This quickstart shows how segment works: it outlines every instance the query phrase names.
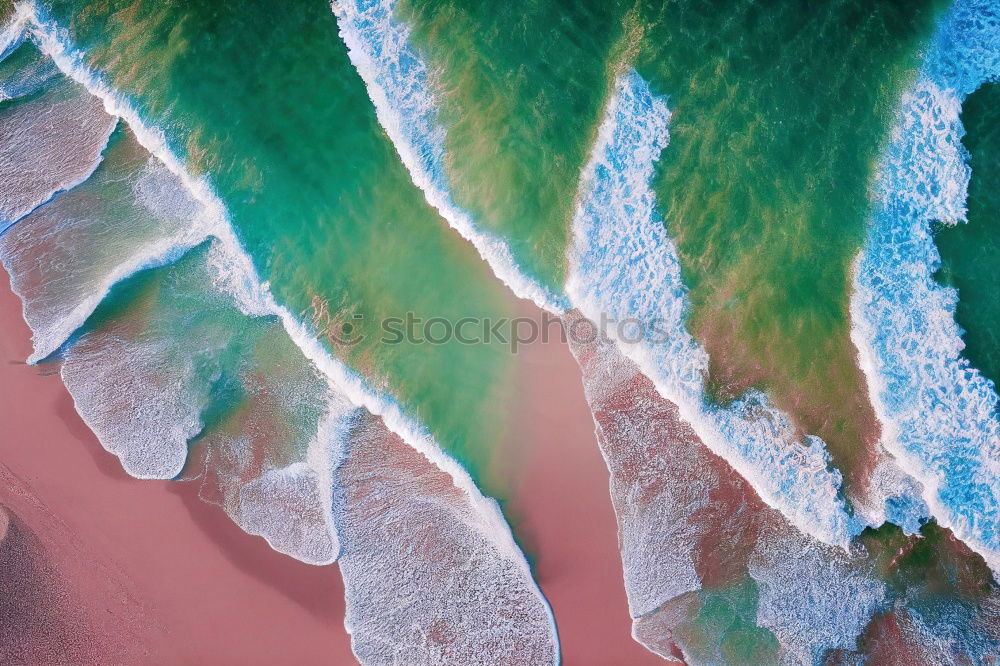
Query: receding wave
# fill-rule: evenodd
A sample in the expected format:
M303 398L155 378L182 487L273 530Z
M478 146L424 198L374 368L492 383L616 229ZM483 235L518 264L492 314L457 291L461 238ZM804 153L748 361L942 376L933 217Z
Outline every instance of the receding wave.
M798 441L793 425L759 392L750 392L727 407L711 406L706 401L704 382L708 366L708 356L685 329L686 292L674 246L655 210L655 197L649 185L656 160L668 141L669 112L665 100L653 96L647 83L635 72L620 77L583 180L574 229L567 290L574 305L594 322L607 315L613 323L632 322L632 328L617 337L621 348L655 384L660 394L678 406L681 418L690 424L704 443L743 475L767 504L780 510L790 521L806 533L828 543L844 545L865 526L848 512L840 493L841 473L830 467L830 458L821 439L811 435Z
M354 639L354 650L365 664L551 664L559 661L549 631L552 621L548 608L538 603L535 593L523 584L522 561L498 556L488 519L470 500L470 496L454 486L447 474L435 466L369 414L361 413L348 440L345 462L338 468L335 486L335 508L344 548L338 564L344 576L348 606L346 624Z
M276 303L234 235L224 206L207 181L189 176L161 131L145 125L128 100L111 89L70 44L69 34L48 20L41 8L19 3L15 19L65 76L57 81L78 104L92 105L105 133L87 170L59 183L58 194L34 203L3 238L2 252L34 334L35 360L54 355L80 414L131 475L146 478L200 477L202 498L220 504L245 531L265 537L273 547L308 563L327 563L342 555L355 653L366 663L385 663L379 637L400 631L407 599L425 599L425 608L405 617L407 635L397 636L404 663L435 663L449 654L461 659L475 647L481 660L556 664L558 649L553 618L496 503L480 493L465 470L393 401L333 357L288 310ZM378 473L391 457L415 480L394 479L411 497L362 490L356 485ZM440 535L452 567L429 571L430 535ZM2 159L14 165L35 148L28 142L3 145ZM435 619L460 615L467 636L438 631ZM6 111L43 99L38 97L14 102ZM378 595L366 588L374 578L383 583ZM87 132L69 122L68 137ZM27 118L22 120L26 137L32 130Z
M964 345L954 315L958 296L955 290L937 285L933 277L941 261L930 230L933 222L955 225L965 220L969 168L960 141L963 131L960 116L962 101L983 82L1000 78L1000 4L982 0L960 0L946 13L926 54L917 82L903 100L898 122L874 189L874 209L864 249L857 262L852 305L853 339L860 352L874 404L883 427L884 445L922 485L923 496L936 519L984 556L995 572L1000 570L1000 426L996 386L960 356Z
M747 482L723 459L712 453L680 417L678 408L659 394L653 385L610 339L587 335L588 342L571 341L573 351L581 367L587 399L594 416L599 443L611 476L611 494L619 526L621 554L634 636L650 650L668 659L702 663L726 663L723 646L737 639L758 663L819 663L829 650L852 650L875 614L893 607L885 583L878 578L871 559L858 549L849 552L806 536L790 524L782 514L764 504ZM708 617L721 604L732 617L718 626ZM566 315L568 324L579 326L583 316L573 311Z
M406 24L393 20L394 0L367 2L355 0L333 0L332 6L337 18L341 36L347 47L351 61L363 79L376 109L378 120L391 139L414 182L424 193L427 200L459 234L472 243L497 276L519 297L532 300L541 307L553 312L562 312L567 306L566 299L525 274L503 239L478 227L467 212L461 209L452 201L446 176L444 131L437 121L437 107L431 91L427 67L409 44L409 30Z
M185 250L207 238L206 222L199 218L201 209L163 165L138 144L130 130L123 126L109 146L100 165L86 181L24 217L0 239L0 257L11 276L13 290L22 298L24 317L32 330L34 352L28 362L35 362L49 356L83 324L114 284L144 268L171 262ZM108 123L113 126L116 119L107 115Z

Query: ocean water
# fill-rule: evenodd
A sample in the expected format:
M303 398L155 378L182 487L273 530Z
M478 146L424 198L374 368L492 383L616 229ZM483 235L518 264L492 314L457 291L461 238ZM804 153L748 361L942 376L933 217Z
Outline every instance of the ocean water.
M588 27L583 11L525 2L494 8L477 3L396 3L391 21L385 3L335 3L337 14L365 15L349 41L387 131L400 148L412 176L435 202L445 201L472 221L472 229L452 223L490 263L498 278L529 295L531 291L508 276L511 262L530 281L538 247L512 235L504 214L517 209L505 192L532 200L535 186L551 194L545 137L555 133L539 109L561 116L553 127L587 133L591 152L584 162L564 144L561 157L583 163L569 220L565 296L588 317L665 324L669 335L617 341L715 454L721 455L769 506L809 537L852 553L863 529L899 525L911 540L925 538L937 520L967 535L976 554L963 550L962 561L991 562L992 538L996 416L973 424L973 441L950 458L940 447L950 436L933 421L921 428L921 444L931 439L919 472L896 444L896 430L886 415L859 332L870 318L857 311L856 259L869 240L884 161L893 152L911 92L935 60L941 33L989 59L998 52L989 39L995 9L992 3L826 3L814 8L795 3L645 3ZM795 536L764 543L752 585L737 595L754 597L759 628L771 628L794 661L819 661L827 650L853 653L855 639L881 630L882 617L905 618L908 640L926 641L931 630L909 599L890 599L878 579L888 575ZM637 619L636 635L656 653L677 656L671 636L688 601ZM547 107L544 92L573 90L559 74L603 80L586 103ZM820 592L853 576L858 607L840 610ZM928 653L990 654L996 645L966 636ZM801 579L777 554L784 548L809 548ZM557 10L559 19L536 40L533 20ZM671 583L683 586L691 579L671 552ZM948 478L950 509L935 496L933 478ZM888 341L905 340L897 321L880 324ZM956 385L953 377L935 377L931 390L944 394ZM566 32L565 61L546 49ZM527 237L538 238L545 223L565 225L551 217L533 226ZM967 498L985 498L961 509L962 521L948 515ZM636 557L628 542L622 543L625 566ZM881 558L888 541L866 541ZM794 608L804 594L812 602L801 615ZM645 577L657 569L636 567L628 576ZM631 424L638 443L649 423ZM964 473L973 459L982 467L974 477ZM629 514L619 511L620 529L630 529ZM993 618L992 601L976 610ZM919 126L935 130L933 116ZM683 529L670 523L662 535ZM498 235L507 245L494 252Z
M881 148L887 143L900 96L916 75L920 52L946 2L862 2L852 1L821 3L650 3L646 20L651 26L636 67L658 93L667 95L673 110L671 149L664 152L655 186L659 208L678 248L684 279L690 291L689 329L709 353L709 385L718 400L731 400L749 388L763 388L803 431L821 438L848 482L863 484L877 437L849 338L848 301L851 263L863 239L868 207L868 191Z
M395 3L395 19L412 30L410 45L427 63L430 87L437 93L438 121L445 130L446 168L451 194L458 205L470 212L477 224L504 237L525 272L553 289L560 289L566 273L565 255L579 174L587 160L605 101L612 90L613 71L625 38L624 2L550 2L534 0L501 3L404 1Z
M998 336L1000 317L1000 300L995 297L1000 291L1000 274L996 270L1000 245L997 239L997 225L1000 221L1000 181L1000 99L1000 85L989 82L968 96L962 107L961 118L965 133L962 142L969 155L970 175L967 204L967 224L937 227L934 239L941 256L942 264L937 275L939 281L958 290L959 297L954 318L963 330L964 357L996 385L1000 382L1000 340Z
M799 443L794 427L769 404L766 396L757 391L726 407L710 405L704 394L709 355L687 332L685 322L689 299L676 249L655 209L655 195L650 186L657 158L670 139L668 128L670 116L665 99L654 97L647 82L634 72L621 76L590 165L585 172L576 219L568 288L572 301L594 322L604 314L617 322L646 322L639 335L620 325L609 333L655 383L660 394L678 406L683 419L692 425L706 445L734 465L769 505L778 507L803 531L832 543L844 543L862 527L847 512L840 494L842 473L828 469L829 458L822 441L813 436Z
M1000 12L994 2L957 2L941 21L916 83L904 98L893 141L883 156L866 243L858 259L852 302L853 334L883 431L883 445L922 486L922 494L933 515L996 568L1000 546L1000 469L1000 424L996 386L961 355L963 344L954 316L958 293L933 280L941 261L931 233L935 223L956 224L965 219L970 167L960 141L962 130L960 111L965 97L1000 74Z
M0 67L0 255L33 333L34 361L57 367L83 419L135 478L190 479L243 529L305 563L341 562L355 654L362 663L557 663L556 623L500 506L517 479L499 473L514 412L517 359L505 343L386 343L381 324L391 317L495 320L513 315L512 293L574 324L611 321L600 342L573 340L610 482L634 638L658 656L695 663L852 663L906 651L928 662L980 662L1000 655L1000 499L1000 416L996 389L997 245L995 239L1000 7L995 0L641 2L310 0L279 8L261 2L45 0L4 7Z
M865 485L877 434L849 336L848 300L851 262L864 237L869 187L880 150L886 143L899 96L916 75L919 51L947 3L826 2L817 7L801 3L726 2L570 3L524 1L501 4L472 2L420 3L398 2L396 17L412 26L415 50L427 60L448 152L447 169L454 199L471 210L480 225L506 235L511 250L529 269L548 253L549 239L569 242L565 231L574 214L578 181L618 75L632 66L674 110L672 146L657 166L657 207L675 239L691 301L687 327L710 354L710 396L725 403L752 388L764 388L801 429L822 439L850 482Z
M82 418L131 475L140 478L183 478L200 483L202 498L220 505L245 531L262 536L276 549L310 564L325 564L342 557L354 651L364 663L379 663L365 642L399 628L383 607L401 605L401 599L426 598L430 607L412 617L393 648L409 660L455 659L471 650L456 634L435 629L456 611L445 602L429 602L448 590L446 602L461 593L471 601L461 609L461 621L467 635L492 637L477 647L480 659L554 663L559 659L554 620L496 503L482 495L469 474L394 395L383 393L384 379L362 376L335 356L336 346L316 340L316 319L292 313L261 278L232 225L232 215L207 178L194 175L170 148L167 131L146 121L130 97L110 85L105 74L89 65L68 34L40 6L17 5L10 32L21 30L62 73L0 109L4 137L3 154L18 177L6 203L48 197L0 235L0 253L36 338L34 359L56 364ZM395 472L434 480L401 493L370 494L346 507L337 497L355 483L388 466L392 446L407 452ZM426 551L436 537L451 554L450 566L442 570ZM394 583L375 606L368 603L367 579ZM393 506L399 495L413 505L403 530ZM492 444L498 434L485 417L476 424ZM454 580L455 571L478 571L478 577ZM90 152L91 140L102 127L103 143ZM439 569L439 578L419 575L427 567ZM437 506L441 514L432 517L420 508ZM372 558L385 548L399 556Z
M389 389L455 455L477 474L486 470L504 428L508 353L503 344L382 344L381 321L394 317L495 319L510 315L505 295L469 249L446 229L412 183L377 123L363 85L349 61L328 3L304 2L293 12L277 12L264 3L123 2L100 8L81 1L45 4L49 15L86 54L87 65L105 73L111 86L128 96L144 119L163 129L167 142L194 175L205 175L229 212L234 230L277 299L298 316L342 358L380 389Z

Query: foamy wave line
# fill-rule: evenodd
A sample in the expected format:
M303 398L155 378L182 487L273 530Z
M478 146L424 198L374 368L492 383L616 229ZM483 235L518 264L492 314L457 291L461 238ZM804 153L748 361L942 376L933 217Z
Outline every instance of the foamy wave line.
M20 44L24 37L24 30L26 25L32 14L30 8L20 4L14 6L14 13L10 20L0 31L0 61L4 58Z
M686 330L687 290L683 283L677 252L655 208L655 195L650 186L656 160L668 141L669 110L664 99L653 96L648 84L634 71L619 78L582 179L569 259L570 272L566 287L572 303L595 322L604 313L616 321L637 320L643 323L640 340L628 341L616 335L615 326L608 331L620 348L653 382L661 396L678 406L680 417L690 424L705 445L725 459L750 483L765 503L781 512L801 531L827 543L844 546L865 526L847 513L840 491L842 479L839 470L830 468L830 458L821 439L812 435L800 444L788 419L770 405L763 393L750 392L728 408L710 406L706 401L704 381L709 357Z
M375 107L377 118L392 141L413 181L424 193L426 199L462 237L471 242L497 277L519 297L531 300L548 311L561 314L568 307L565 296L555 293L523 272L508 245L498 236L477 228L469 213L456 205L450 197L445 166L445 132L437 122L437 108L431 92L427 66L409 45L409 27L393 20L393 0L333 0L331 6L337 18L341 37L348 49L350 60L362 78Z
M114 268L96 291L92 292L61 320L58 325L40 335L33 335L33 351L26 361L30 364L35 364L50 356L77 330L81 328L100 303L110 292L113 287L133 275L141 271L171 264L189 250L205 240L206 234L196 227L192 227L191 232L168 238L147 248ZM23 307L27 311L27 302Z
M457 488L463 491L478 510L481 529L502 554L521 567L527 578L533 581L530 570L496 502L482 494L464 468L441 449L426 429L406 415L394 399L373 390L363 378L329 354L303 324L286 308L275 301L267 283L260 281L248 254L244 251L231 225L226 208L206 179L192 177L172 151L163 130L146 125L131 103L107 84L102 77L85 63L84 54L72 47L68 32L49 19L41 7L27 3L17 3L17 13L24 12L29 32L41 50L55 62L61 72L81 85L102 101L107 112L126 121L141 145L164 164L184 185L194 199L206 208L206 219L211 222L210 233L226 248L225 257L230 264L216 262L215 268L220 274L218 286L229 291L247 315L256 316L277 315L291 338L304 354L328 379L333 387L355 404L380 417L388 429L449 475ZM548 604L535 584L535 593L549 614L554 636L556 627ZM328 460L327 464L332 470L337 462Z
M954 317L958 296L956 290L938 285L933 277L941 262L930 227L935 220L953 225L965 221L969 170L960 141L964 131L960 118L962 100L984 82L1000 78L1000 3L995 0L958 0L944 17L926 55L917 83L903 99L899 122L883 161L875 190L875 207L864 248L856 262L851 308L854 340L883 432L884 445L923 487L923 496L935 518L983 556L994 571L1000 571L1000 423L996 387L961 356L964 343Z

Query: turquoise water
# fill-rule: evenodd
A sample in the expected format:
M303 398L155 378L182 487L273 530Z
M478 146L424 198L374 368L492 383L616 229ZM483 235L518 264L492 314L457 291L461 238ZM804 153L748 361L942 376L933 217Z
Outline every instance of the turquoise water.
M374 383L394 394L427 426L445 447L475 471L485 471L504 432L511 360L504 344L474 345L382 344L381 320L391 317L443 317L452 322L468 316L479 319L511 316L507 297L470 250L446 228L413 185L376 120L362 83L347 59L330 6L320 0L298 4L295 11L277 11L265 4L203 2L123 2L100 8L77 2L52 2L52 16L70 28L75 43L87 50L89 63L108 74L114 86L132 97L145 118L166 130L169 142L195 174L205 174L230 211L235 230L279 301L310 323L320 337L331 333L331 348ZM336 340L362 337L357 345L338 345Z
M1000 272L995 268L1000 262L1000 241L996 232L1000 226L1000 118L1000 84L986 84L967 99L963 107L962 118L966 133L962 143L969 152L972 175L969 185L967 224L938 228L935 240L943 259L939 275L943 282L958 289L959 297L956 313L956 321L964 329L965 357L996 384L1000 382L1000 297Z
M863 484L865 461L877 435L849 337L848 300L851 263L861 246L868 212L868 188L893 122L897 100L916 75L919 51L931 34L945 2L897 3L859 2L797 3L722 2L560 3L529 0L499 4L468 2L423 3L410 0L399 5L396 16L414 26L412 42L429 61L445 127L451 189L457 203L470 209L484 227L501 231L527 266L548 264L547 280L559 280L565 249L549 249L553 242L565 244L581 173L616 76L631 65L665 98L672 114L670 149L664 150L654 188L660 212L676 242L691 300L689 328L710 355L710 390L719 401L730 401L749 388L761 388L807 432L822 437L850 483L857 468Z
M517 482L503 445L517 426L514 355L504 342L387 341L383 324L390 318L436 319L439 331L469 317L478 322L511 317L516 309L508 286L549 308L664 325L658 343L647 329L636 341L607 341L614 354L588 379L588 392L641 371L654 383L657 395L645 408L614 417L639 442L662 426L666 403L691 432L686 443L711 462L684 471L641 460L630 470L644 490L683 486L690 494L640 493L664 503L671 522L639 526L656 567L641 569L644 559L625 560L626 581L642 581L649 591L681 586L673 571L688 571L692 581L677 597L655 599L661 638L694 662L767 663L848 658L876 650L885 623L901 625L931 659L962 653L972 661L996 653L996 569L999 561L997 84L980 84L1000 76L1000 8L992 0L874 2L319 2L276 8L263 2L50 0L39 12L144 122L115 120L30 43L12 45L0 65L4 212L16 223L0 237L0 252L32 326L37 358L54 357L81 413L132 475L143 478L200 478L204 497L219 504L246 530L305 562L328 563L339 557L343 534L368 547L437 553L455 567L425 572L438 588L421 596L434 644L452 610L444 591L482 558L475 584L525 604L499 614L506 642L523 623L548 659L554 639L546 610L507 528L449 460L436 457L423 429L461 464L488 495L507 498ZM722 536L750 514L760 528L717 580L700 569L715 525ZM381 617L363 593L365 551L347 549L352 614ZM337 393L325 375L324 353L343 361L363 385ZM397 559L379 550L379 603L395 603ZM180 158L166 166L150 155L144 125L162 130L165 145ZM57 172L35 174L33 162L14 154L30 139ZM435 514L420 514L393 493L434 497ZM492 618L483 596L451 601ZM433 543L433 529L454 530L455 546ZM82 137L60 156L62 132ZM404 417L373 419L398 402ZM32 120L51 112L48 130Z

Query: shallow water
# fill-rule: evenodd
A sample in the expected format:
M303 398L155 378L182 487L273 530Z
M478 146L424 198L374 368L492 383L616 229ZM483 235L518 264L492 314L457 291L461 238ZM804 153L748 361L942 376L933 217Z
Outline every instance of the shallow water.
M387 341L383 325L389 317L435 319L439 332L464 318L492 321L513 315L510 290L571 321L632 319L646 327L634 341L620 328L598 349L575 344L609 473L635 638L654 653L699 661L813 663L917 646L933 661L962 655L975 661L997 653L997 459L996 250L996 83L1000 53L994 0L918 2L626 2L342 0L276 8L261 3L50 0L39 7L31 42L6 29L0 72L0 253L34 334L35 360L57 362L80 414L134 477L199 479L203 500L219 504L243 529L306 563L342 562L356 654L366 663L474 660L478 644L497 660L551 661L557 646L552 617L498 507L479 493L508 498L518 478L500 443L511 439L517 358L506 343Z
M319 0L299 4L294 11L277 11L265 3L155 2L116 3L108 12L81 2L52 2L51 16L69 27L73 40L87 51L88 63L109 75L112 85L132 98L142 116L165 130L168 142L193 172L205 174L229 210L234 229L278 300L303 319L332 349L378 387L390 390L447 448L476 472L487 469L506 416L502 407L509 360L504 345L382 344L381 322L390 317L442 317L454 322L465 316L495 319L509 314L501 290L473 253L449 232L410 181L393 148L380 129L362 83L347 58L328 4Z
M964 331L963 340L966 346L962 354L996 385L1000 382L1000 297L1000 271L995 270L1000 262L1000 242L997 231L1000 220L1000 84L985 84L965 100L962 110L962 120L966 133L962 143L970 155L971 178L969 184L967 223L953 226L941 226L936 231L935 242L941 254L942 264L938 276L940 281L958 289L958 301L955 318Z

